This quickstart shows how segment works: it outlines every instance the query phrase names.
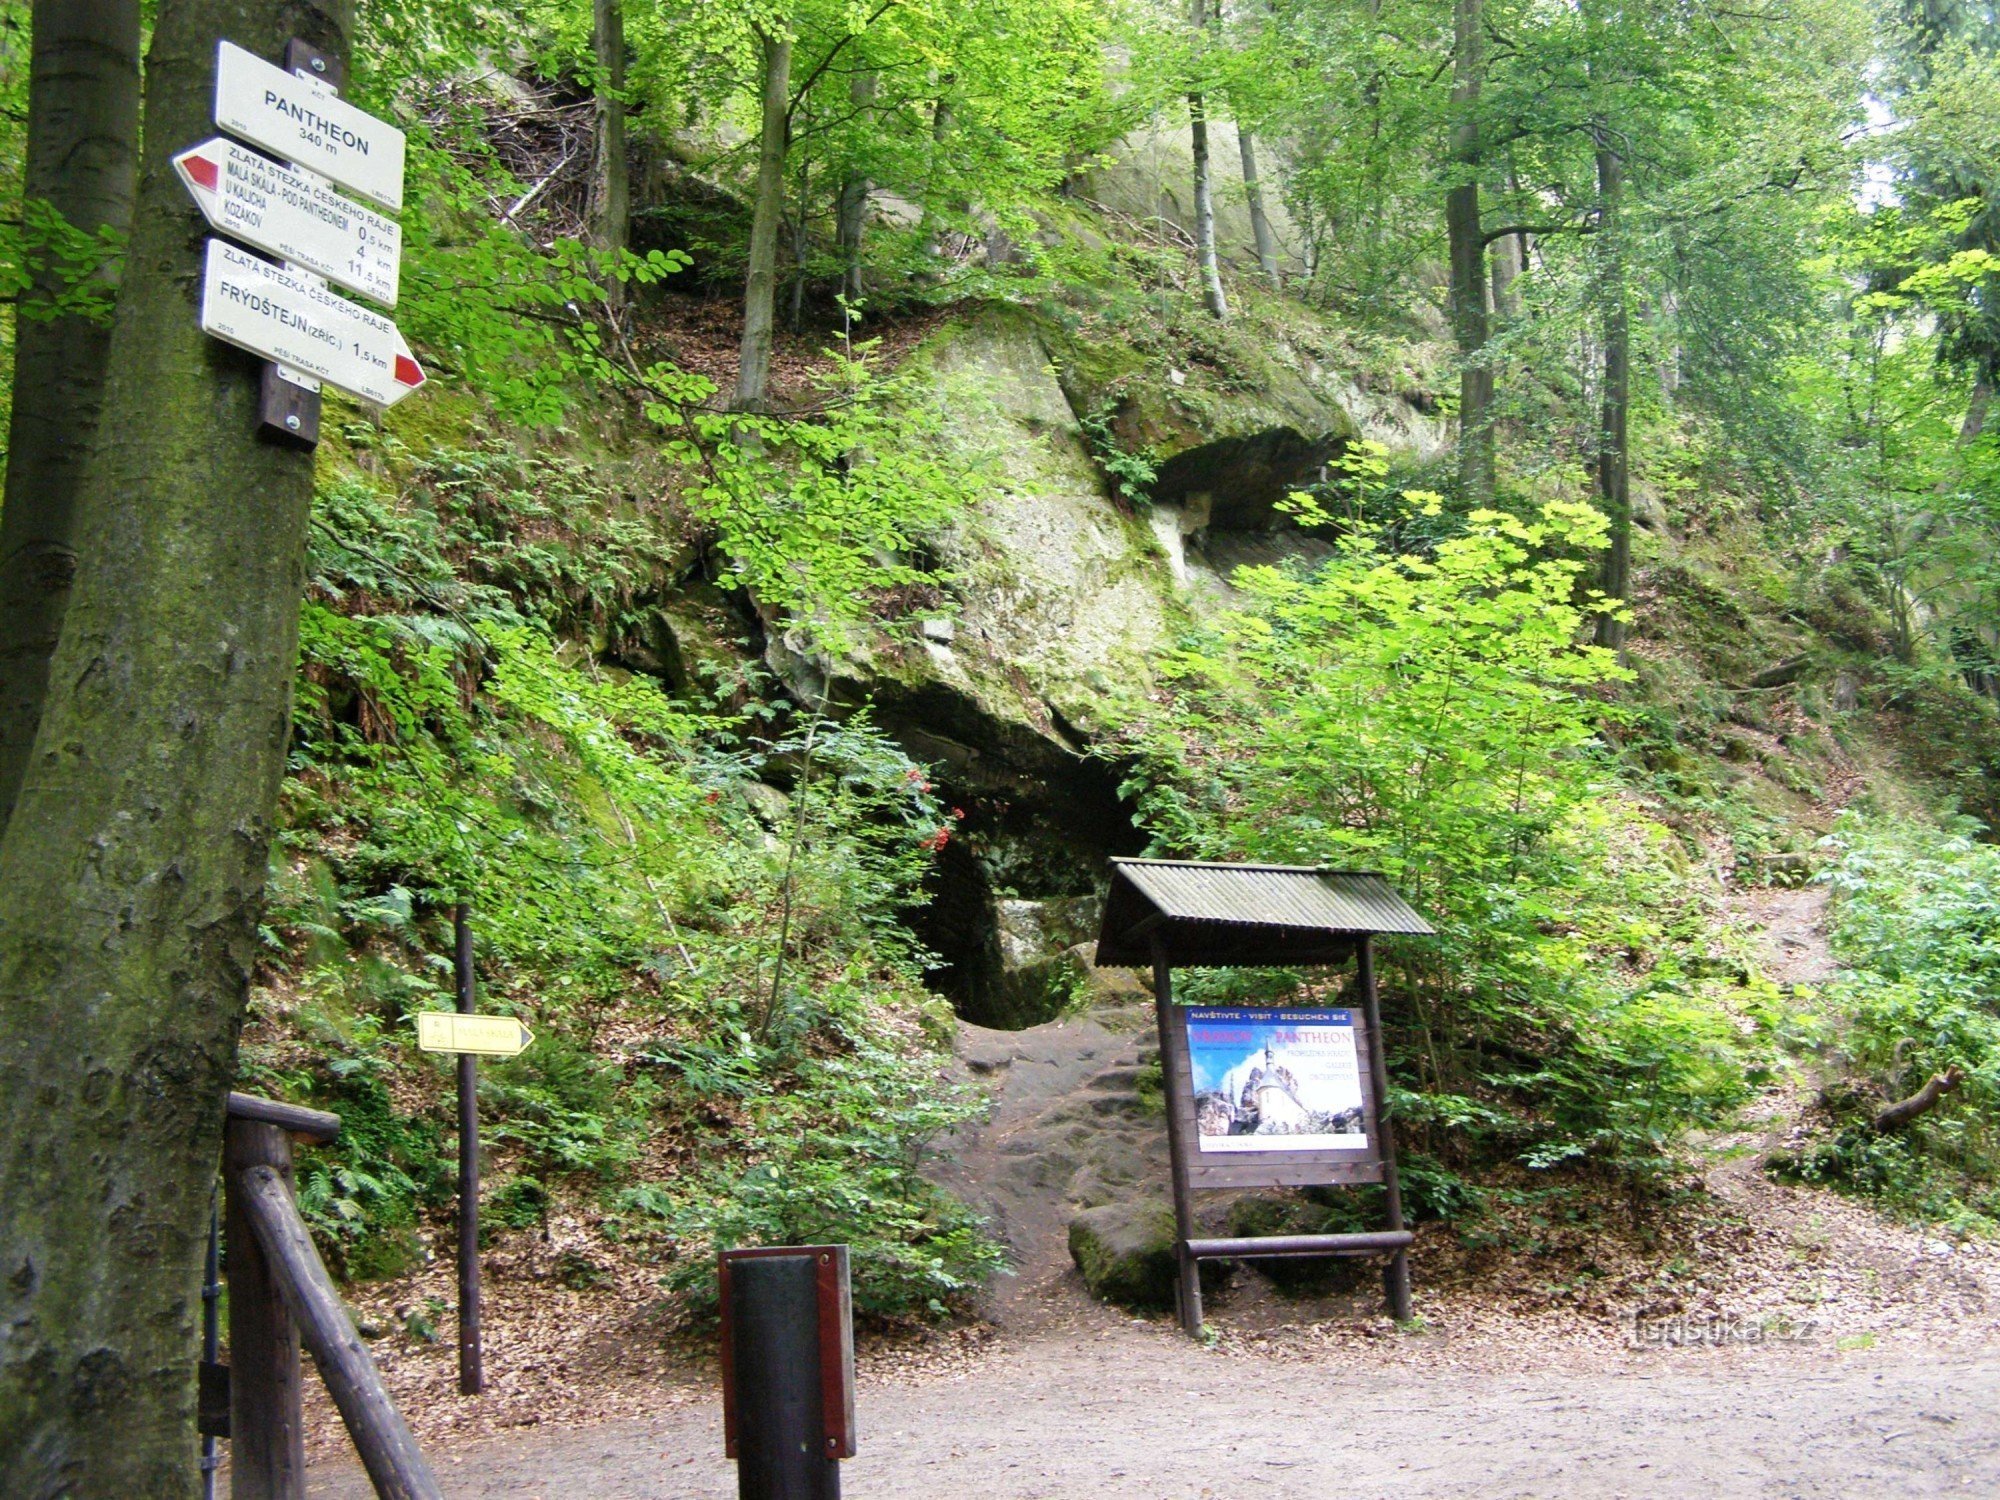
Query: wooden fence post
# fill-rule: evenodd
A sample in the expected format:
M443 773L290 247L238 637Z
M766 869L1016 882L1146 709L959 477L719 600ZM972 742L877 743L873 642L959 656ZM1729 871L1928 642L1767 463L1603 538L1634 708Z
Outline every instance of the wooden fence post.
M277 1124L232 1116L226 1132L225 1184L230 1375L231 1500L305 1500L300 1339L246 1212L243 1185L247 1171L262 1167L274 1173L290 1189L293 1173L291 1136Z

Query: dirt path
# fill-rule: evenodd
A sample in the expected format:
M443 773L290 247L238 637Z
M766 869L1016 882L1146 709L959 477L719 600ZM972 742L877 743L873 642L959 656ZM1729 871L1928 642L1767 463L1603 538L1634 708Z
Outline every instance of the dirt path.
M1105 1318L1103 1326L1000 1351L953 1378L865 1381L860 1395L861 1453L844 1469L845 1490L859 1500L1065 1500L1089 1496L1317 1500L1338 1496L1618 1497L1800 1497L1992 1495L2000 1484L2000 1353L1927 1360L1867 1353L1680 1350L1631 1355L1619 1374L1526 1370L1504 1375L1293 1360L1202 1349L1164 1329ZM452 1497L628 1500L734 1496L733 1468L722 1460L718 1411L708 1403L586 1429L493 1438L440 1456L440 1477ZM352 1472L317 1472L310 1494L328 1500L363 1500L367 1484Z

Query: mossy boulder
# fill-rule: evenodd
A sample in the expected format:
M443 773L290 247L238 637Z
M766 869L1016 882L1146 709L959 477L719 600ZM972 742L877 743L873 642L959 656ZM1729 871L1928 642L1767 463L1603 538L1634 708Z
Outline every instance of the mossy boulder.
M1173 1211L1165 1203L1149 1200L1115 1202L1085 1210L1070 1221L1068 1240L1070 1253L1092 1295L1136 1310L1155 1311L1173 1308L1177 1276L1176 1233Z

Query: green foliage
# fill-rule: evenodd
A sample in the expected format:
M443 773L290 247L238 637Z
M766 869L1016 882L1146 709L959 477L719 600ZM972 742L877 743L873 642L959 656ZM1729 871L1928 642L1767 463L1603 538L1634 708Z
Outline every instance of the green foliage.
M855 1309L877 1319L937 1315L963 1307L969 1295L1004 1262L974 1215L918 1176L916 1168L932 1140L984 1108L976 1092L951 1082L937 1066L886 1050L856 1030L847 1056L799 1060L793 1075L797 1092L774 1094L753 1112L742 1137L748 1163L709 1168L678 1197L666 1201L643 1189L620 1200L642 1229L662 1229L683 1243L684 1252L669 1284L692 1294L696 1307L713 1308L713 1250L752 1244L846 1243L851 1247Z
M1366 528L1348 532L1333 559L1314 572L1245 568L1236 581L1250 603L1192 640L1169 663L1170 692L1133 735L1144 769L1133 785L1158 847L1174 854L1379 868L1433 919L1436 939L1395 942L1386 953L1395 1073L1412 1086L1402 1113L1437 1162L1432 1196L1441 1208L1464 1194L1444 1166L1497 1151L1533 1168L1599 1162L1645 1180L1671 1175L1679 1132L1730 1109L1746 1092L1739 1028L1720 1008L1704 950L1670 930L1689 900L1662 871L1660 833L1614 801L1595 726L1614 710L1589 691L1630 676L1607 651L1578 643L1589 613L1571 601L1604 525L1588 507L1555 504L1531 521L1486 511L1425 554L1393 554Z
M757 601L787 617L809 642L834 653L853 647L863 622L907 600L932 595L943 579L913 559L921 544L955 515L982 478L975 463L953 468L940 441L939 412L909 375L884 376L875 368L872 343L847 352L827 351L825 366L813 376L818 412L810 419L720 413L713 410L714 383L662 367L652 371L650 416L677 434L668 451L697 477L686 493L691 509L712 528L737 577Z
M1807 1179L1834 1181L1877 1196L1906 1213L1966 1229L1991 1230L2000 1219L2000 1134L1992 1125L2000 1093L2000 848L1975 841L1976 825L1943 830L1873 825L1848 817L1828 842L1839 858L1827 877L1836 894L1834 942L1846 969L1825 996L1832 1047L1850 1076L1829 1090L1830 1133L1793 1157L1787 1169ZM1874 1131L1871 1118L1885 1103L1914 1094L1925 1080L1952 1067L1961 1070L1963 1082L1937 1106L1893 1134Z
M742 1216L714 1226L737 1240L793 1227L811 1200L827 1206L827 1229L866 1247L867 1310L900 1316L952 1302L995 1254L973 1219L914 1176L924 1145L977 1102L935 1084L937 1031L917 981L923 959L897 921L952 826L921 769L860 715L798 722L746 677L728 706L670 699L655 682L608 669L564 638L615 642L645 634L671 564L661 525L633 517L580 466L553 454L438 449L421 458L361 428L345 436L374 450L376 479L350 472L323 491L313 536L286 834L265 940L292 996L286 1032L249 1040L248 1057L271 1090L340 1108L351 1126L303 1169L302 1201L348 1276L393 1274L418 1254L422 1213L439 1202L446 1066L414 1053L411 1015L451 1003L449 902L473 902L484 1010L523 1015L538 1037L523 1057L481 1070L487 1143L506 1175L497 1226L537 1224L554 1196L627 1197L684 1224L712 1211L716 1181L748 1182ZM756 1192L758 1167L776 1164L811 1193ZM662 1170L668 1142L698 1143L699 1171ZM311 1038L304 1062L284 1035Z
M1116 413L1115 406L1107 405L1097 409L1079 419L1080 426L1098 464L1123 499L1130 503L1142 503L1149 499L1150 488L1158 476L1158 458L1151 450L1129 450L1119 444L1111 425Z

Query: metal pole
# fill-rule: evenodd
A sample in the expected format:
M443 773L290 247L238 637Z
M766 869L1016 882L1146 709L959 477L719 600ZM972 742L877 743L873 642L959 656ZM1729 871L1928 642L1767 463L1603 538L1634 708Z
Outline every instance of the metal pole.
M825 1417L817 1260L813 1254L803 1253L734 1259L729 1270L729 1330L735 1390L739 1500L840 1500L839 1464L829 1444Z
M478 1221L479 1166L478 1152L477 1061L474 1055L461 1053L458 1059L459 1190L458 1230L459 1313L458 1325L459 1387L461 1394L476 1395L484 1389L480 1326L480 1283ZM471 1014L476 1007L470 905L462 900L454 905L455 967L457 1011Z

